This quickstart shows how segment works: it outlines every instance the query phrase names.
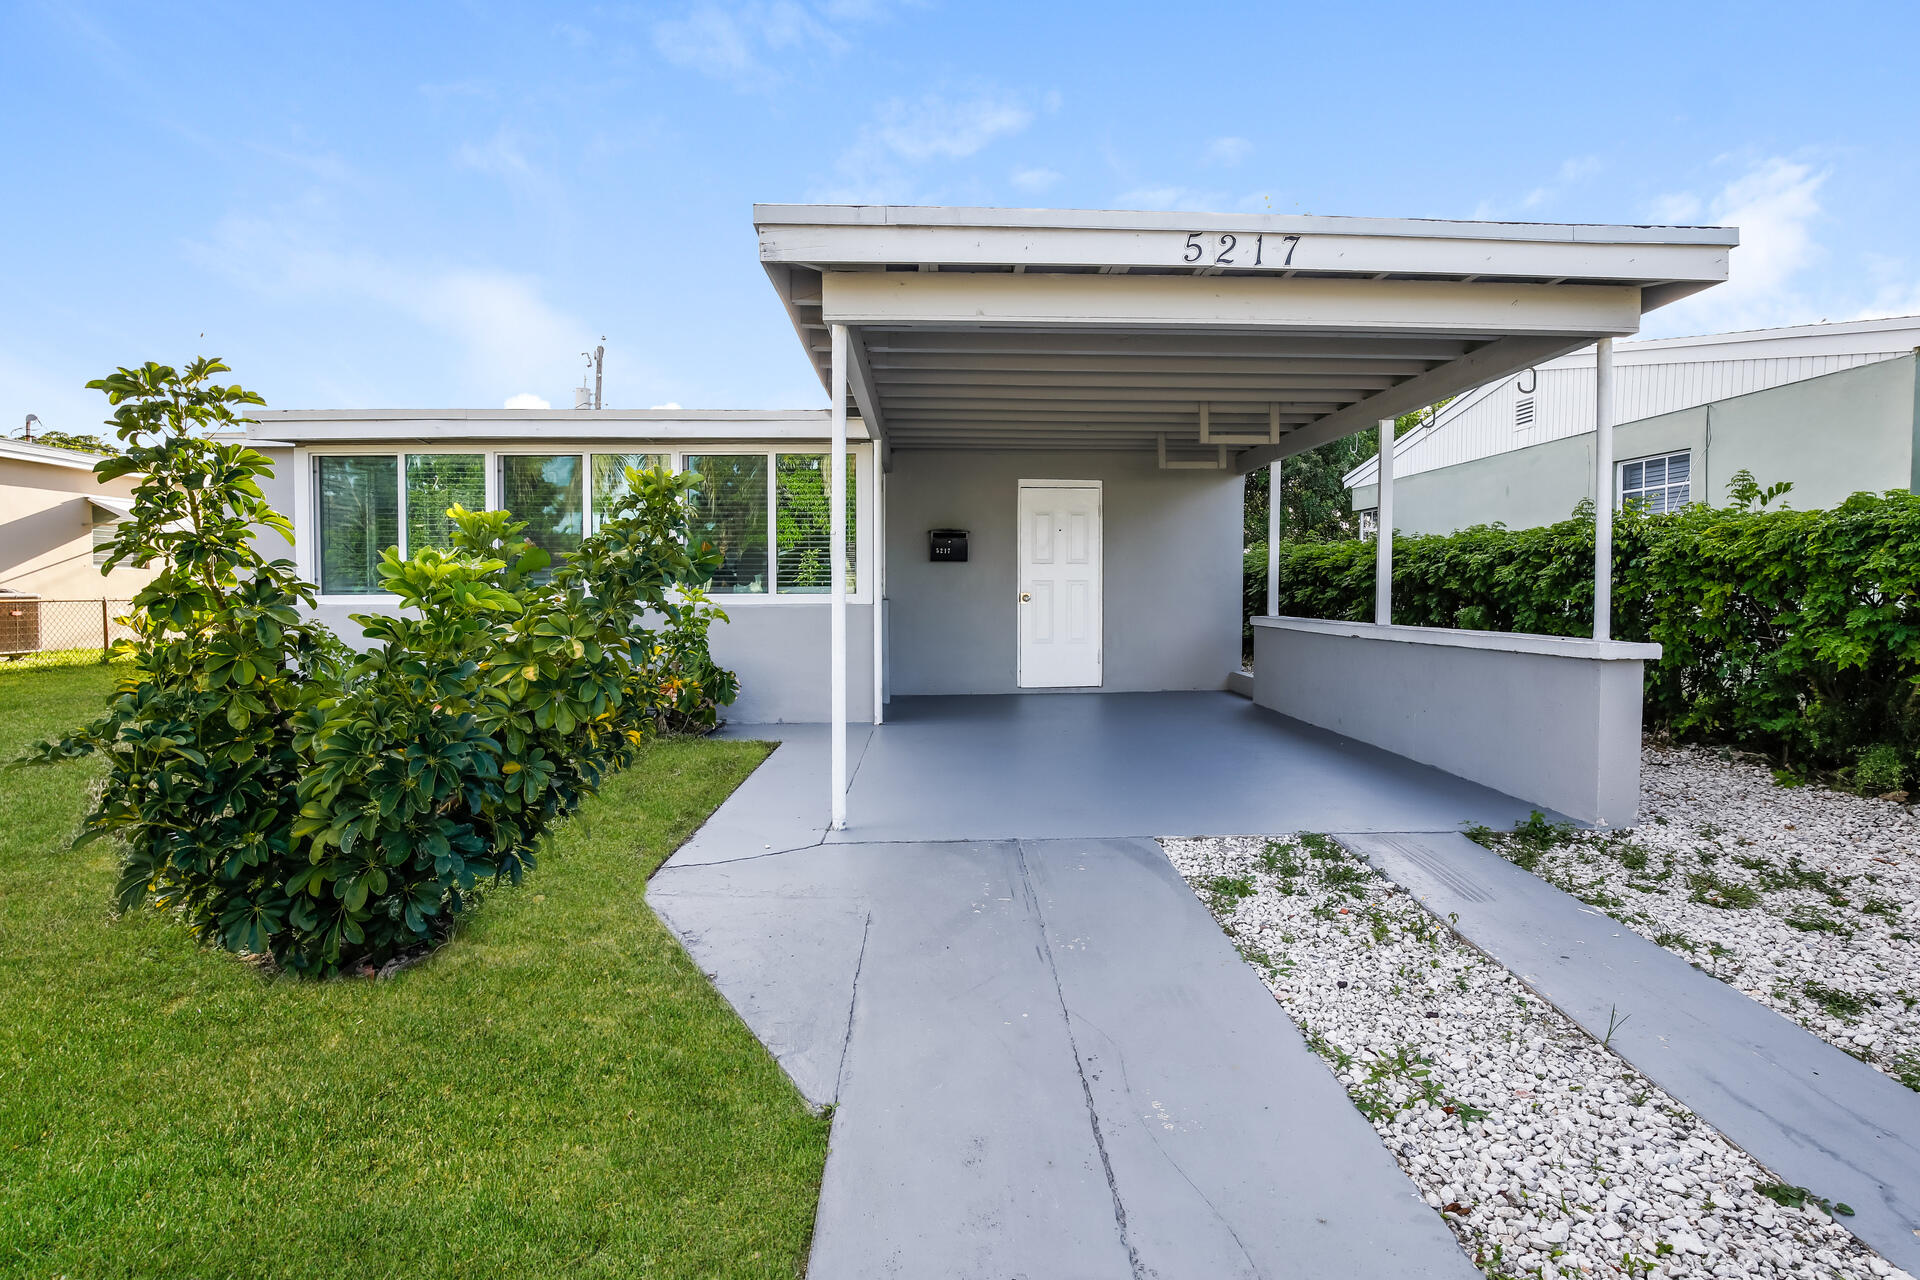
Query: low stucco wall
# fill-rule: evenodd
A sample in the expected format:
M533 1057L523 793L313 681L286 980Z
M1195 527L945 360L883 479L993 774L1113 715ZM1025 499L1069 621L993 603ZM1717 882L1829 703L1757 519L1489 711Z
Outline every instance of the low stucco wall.
M740 682L739 698L722 714L733 723L824 722L830 719L830 609L824 601L739 604L717 596L714 601L729 614L729 621L712 625L709 648L716 662L736 673ZM872 606L849 603L847 610L848 716L852 723L872 721ZM350 644L358 645L364 637L352 614L378 613L387 605L371 598L364 605L320 604L312 614Z
M1633 823L1638 805L1643 663L1659 657L1659 645L1283 618L1255 618L1254 700L1261 706L1438 768L1582 822L1619 826Z
M895 694L1000 694L1017 692L1017 501L1021 479L1100 480L1103 492L1103 684L1098 691L1220 690L1226 671L1239 665L1243 478L1229 471L1159 470L1152 454L1093 452L898 452L886 480L889 691ZM932 527L969 529L969 561L964 564L930 562L927 533Z

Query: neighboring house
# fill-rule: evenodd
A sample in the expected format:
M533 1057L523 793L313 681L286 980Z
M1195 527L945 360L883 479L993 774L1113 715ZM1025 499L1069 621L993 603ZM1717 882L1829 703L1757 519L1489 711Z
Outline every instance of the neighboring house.
M118 522L130 513L134 476L102 482L92 472L101 456L17 439L0 439L0 591L38 596L46 600L126 600L147 584L153 572L122 566L103 576L102 563Z
M349 614L391 608L372 570L380 548L433 542L449 503L508 508L551 550L576 545L636 457L700 473L699 517L726 560L711 593L731 618L712 632L713 655L741 676L736 721L828 721L834 749L826 789L835 827L845 825L849 721L881 722L894 695L1222 691L1240 661L1244 474L1252 469L1639 327L1642 313L1723 281L1737 233L1727 229L1504 224L1269 215L756 205L761 263L825 392L827 408L786 412L561 410L262 412L249 438L280 464L268 496L293 519L297 565L320 588L319 615L355 640ZM1394 626L1351 637L1302 620L1256 619L1255 701L1584 818L1629 815L1637 793L1639 667L1650 647L1515 636L1476 642ZM843 439L852 463L846 594L822 590L837 536L821 529L821 466ZM1374 683L1465 703L1427 708L1366 698L1315 708L1294 695L1351 686L1346 662L1402 675ZM1539 718L1538 674L1522 707L1491 674L1544 662L1571 682L1550 723Z
M1915 377L1920 316L1621 343L1615 346L1615 498L1662 511L1690 502L1724 503L1729 478L1746 469L1762 484L1792 482L1786 502L1801 509L1829 508L1855 492L1915 488L1920 477L1920 381ZM1444 533L1484 522L1527 528L1568 518L1576 504L1592 495L1595 361L1591 347L1468 391L1397 442L1394 453L1395 527L1404 534ZM1367 531L1376 502L1377 457L1356 468L1344 478Z

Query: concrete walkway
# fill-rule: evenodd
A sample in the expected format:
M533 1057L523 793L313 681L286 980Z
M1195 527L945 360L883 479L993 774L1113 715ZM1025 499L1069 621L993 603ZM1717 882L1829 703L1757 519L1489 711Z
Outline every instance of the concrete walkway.
M735 859L671 863L656 875L648 899L815 1104L838 1103L816 1228L811 1278L934 1277L1124 1280L1133 1277L1474 1277L1477 1272L1152 840L1099 839L820 846Z
M1920 1096L1599 912L1457 833L1341 836L1342 843L1361 854L1596 1037L1605 1037L1614 1010L1629 1019L1612 1032L1611 1047L1652 1080L1788 1182L1855 1208L1847 1227L1898 1267L1920 1275Z
M812 1280L901 1277L1061 1280L1478 1276L1452 1237L1150 837L1159 834L1347 827L1383 805L1397 821L1513 823L1528 806L1440 773L1294 724L1224 694L915 700L882 728L852 730L851 830L828 837L822 826L827 737L821 726L737 726L732 736L780 739L782 745L653 879L647 898L812 1103L836 1106L810 1273Z

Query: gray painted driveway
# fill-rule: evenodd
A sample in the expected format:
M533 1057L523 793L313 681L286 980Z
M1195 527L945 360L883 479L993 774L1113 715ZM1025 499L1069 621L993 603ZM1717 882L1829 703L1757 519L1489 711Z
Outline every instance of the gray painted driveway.
M801 850L663 868L648 899L815 1103L837 1102L809 1275L818 1280L864 1277L1058 1278L1474 1277L1463 1253L1152 840L1095 839L815 846Z
M1367 828L1382 812L1393 825L1512 824L1528 806L1449 776L1287 721L1226 694L900 700L883 728L853 728L849 831L823 831L827 738L822 726L734 726L732 736L779 739L781 747L655 876L647 898L812 1103L836 1106L809 1275L815 1280L875 1277L1062 1280L1478 1276L1452 1238L1150 837L1165 833Z

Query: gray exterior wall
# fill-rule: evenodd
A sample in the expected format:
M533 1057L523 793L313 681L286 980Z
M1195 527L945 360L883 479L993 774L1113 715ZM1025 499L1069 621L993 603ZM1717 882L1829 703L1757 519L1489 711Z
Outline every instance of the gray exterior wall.
M1438 768L1582 822L1621 826L1634 822L1639 798L1643 665L1661 653L1658 645L1287 618L1254 618L1254 701L1261 706Z
M1745 468L1763 485L1786 479L1794 485L1784 501L1798 510L1830 508L1861 490L1919 489L1920 383L1913 354L1616 426L1614 435L1617 461L1691 448L1694 500L1723 504L1729 477ZM1395 525L1402 534L1448 533L1474 524L1501 522L1514 529L1566 520L1579 500L1591 496L1594 438L1589 432L1395 480ZM1377 505L1377 486L1367 485L1352 491L1355 510Z
M1229 471L1159 471L1153 458L1132 452L899 452L886 478L888 662L891 694L998 694L1017 690L1016 511L1020 479L1102 480L1103 484L1104 588L1103 688L1106 692L1221 689L1228 671L1239 667L1243 480ZM927 530L948 527L970 530L968 563L930 563Z

